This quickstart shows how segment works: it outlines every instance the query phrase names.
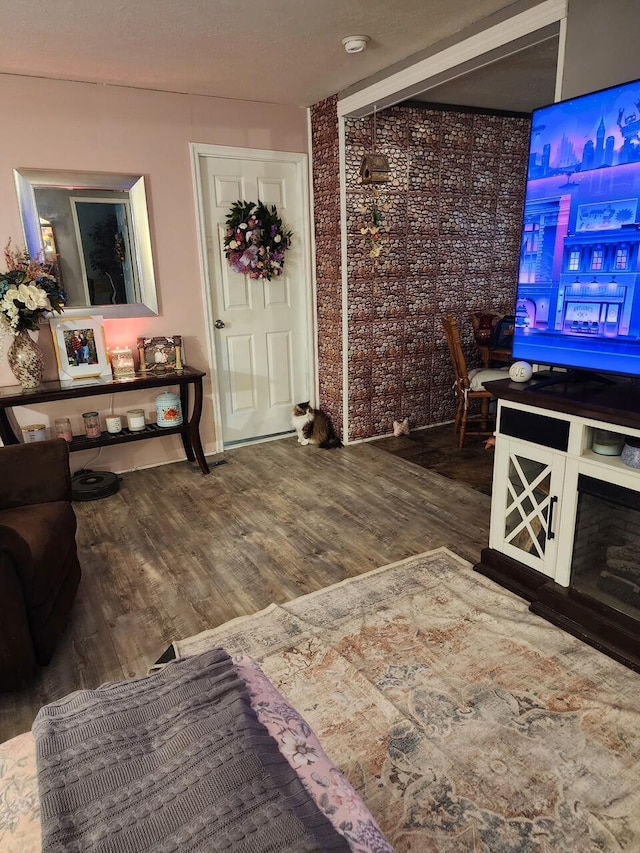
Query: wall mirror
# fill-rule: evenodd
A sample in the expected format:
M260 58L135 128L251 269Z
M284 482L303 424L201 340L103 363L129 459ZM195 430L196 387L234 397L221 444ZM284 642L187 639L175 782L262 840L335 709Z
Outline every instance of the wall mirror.
M144 176L23 169L15 169L14 174L24 233L25 244L31 256L55 263L61 284L67 294L66 315L86 314L88 306L107 319L158 315L158 307Z

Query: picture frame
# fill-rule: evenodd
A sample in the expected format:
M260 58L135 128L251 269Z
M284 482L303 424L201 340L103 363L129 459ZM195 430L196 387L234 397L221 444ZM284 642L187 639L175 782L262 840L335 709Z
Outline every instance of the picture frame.
M112 379L111 367L107 355L102 315L89 315L88 316L68 318L58 317L49 319L58 367L60 381L90 379Z
M181 334L172 336L138 337L137 344L140 359L139 372L144 374L152 373L179 372L183 370L184 362L184 355L183 344Z

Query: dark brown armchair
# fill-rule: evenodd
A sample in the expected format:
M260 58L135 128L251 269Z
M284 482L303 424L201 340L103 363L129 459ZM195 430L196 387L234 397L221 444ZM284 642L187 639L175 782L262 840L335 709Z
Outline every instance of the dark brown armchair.
M0 447L0 690L14 689L25 684L32 675L36 664L44 665L49 662L74 600L80 577L75 537L77 520L72 506L68 447L62 439Z

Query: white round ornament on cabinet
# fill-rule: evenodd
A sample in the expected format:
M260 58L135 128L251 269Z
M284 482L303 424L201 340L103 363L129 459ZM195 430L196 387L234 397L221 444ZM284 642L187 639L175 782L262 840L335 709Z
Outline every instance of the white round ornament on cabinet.
M510 366L509 373L510 378L515 382L525 382L531 379L533 371L531 365L525 361L517 361Z

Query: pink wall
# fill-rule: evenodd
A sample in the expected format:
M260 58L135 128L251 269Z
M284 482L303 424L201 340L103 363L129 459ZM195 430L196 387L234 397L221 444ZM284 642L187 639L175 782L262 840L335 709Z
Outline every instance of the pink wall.
M105 326L108 346L134 345L137 335L183 334L188 365L207 371L203 418L201 428L205 452L213 452L214 432L211 387L197 240L197 229L189 147L190 142L297 152L308 151L306 110L277 105L13 76L0 76L0 100L7 123L0 148L0 249L10 236L20 244L22 231L13 177L14 167L141 174L146 176L157 286L161 313L159 317L106 321ZM116 472L185 458L178 436L102 449L99 466ZM52 423L55 416L70 415L75 432L81 432L81 412L93 409L108 412L108 396L15 410L19 423ZM120 394L114 397L115 412L136 406L151 412L157 391ZM38 334L47 358L50 379L56 376L54 353L47 326ZM5 360L9 339L3 339L0 350L0 386L16 383ZM89 463L96 454L87 452L73 454L72 468Z

